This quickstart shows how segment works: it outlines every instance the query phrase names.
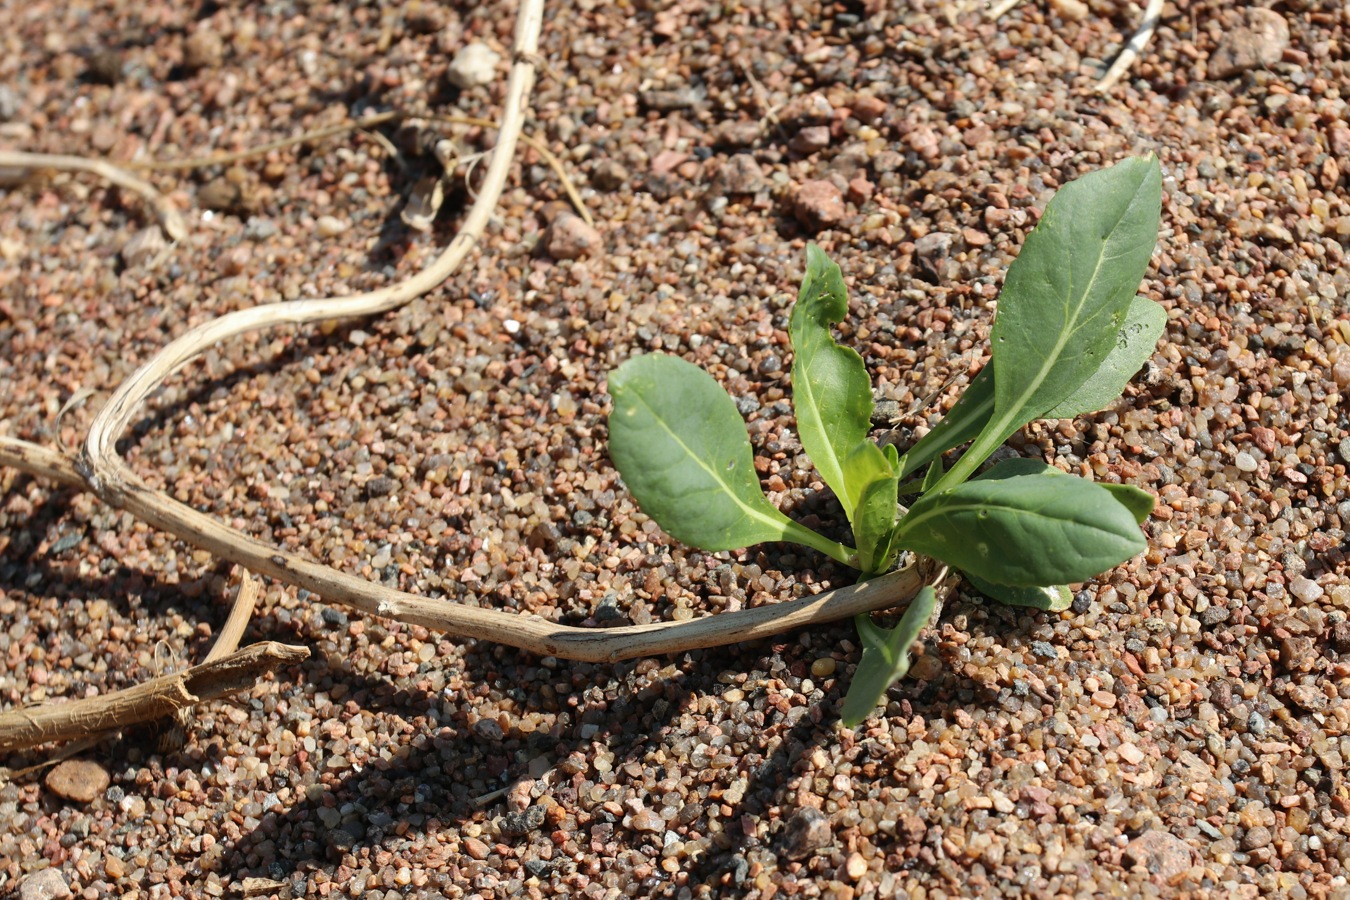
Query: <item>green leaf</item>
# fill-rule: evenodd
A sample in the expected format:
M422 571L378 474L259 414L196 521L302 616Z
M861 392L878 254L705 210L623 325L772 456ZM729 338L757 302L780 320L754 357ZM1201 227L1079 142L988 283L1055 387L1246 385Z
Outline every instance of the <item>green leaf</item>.
M1121 396L1126 386L1153 353L1167 322L1166 310L1156 302L1141 296L1136 296L1129 307L1125 323L1118 333L1116 342L1097 371L1072 395L1044 415L1048 419L1070 418L1104 409Z
M980 478L919 498L899 525L901 547L926 554L988 581L1015 586L1034 587L1086 580L1141 552L1147 547L1132 511L1117 501L1108 489L1061 473L1027 472L1034 460L1011 460L1000 464Z
M1108 491L1114 500L1130 512L1137 524L1143 524L1154 508L1155 500L1153 495L1142 489L1132 485L1098 482L1092 483ZM998 463L979 475L973 480L996 480L1021 475L1050 475L1068 478L1073 477L1039 460L1024 458L1012 458Z
M975 377L945 416L901 457L901 477L906 478L949 450L975 439L988 423L994 412L993 365L986 365Z
M858 548L859 566L866 574L879 574L888 570L894 562L899 550L895 543L898 508L897 503L898 476L892 470L868 483L863 489L855 515L854 535Z
M644 512L673 537L689 545L710 551L730 550L766 541L792 541L813 547L846 564L855 565L850 551L786 517L764 497L753 464L753 453L744 423L732 400L710 375L693 364L672 356L656 354L633 358L611 373L608 384L614 407L609 419L611 457Z
M1014 431L1065 403L1101 368L1115 345L1156 243L1161 203L1161 171L1156 157L1127 159L1112 167L1087 174L1058 191L1007 273L991 335L995 403L993 414L968 451L943 479L943 488L962 483Z
M803 448L840 501L856 530L856 513L864 488L880 477L887 475L890 468L880 449L869 438L873 405L869 377L860 354L835 342L829 328L847 315L847 293L840 270L817 245L807 246L806 274L790 318L790 337L794 353L792 372L793 399Z
M1109 491L1117 502L1131 512L1137 523L1142 525L1154 509L1156 500L1153 495L1146 491L1133 485L1097 482L1099 485Z
M944 473L940 458L935 458L931 462L922 482L920 489L920 493L925 493L933 489L940 481Z
M866 613L854 618L864 649L846 696L841 715L842 725L854 729L875 710L886 690L908 672L910 665L909 650L932 614L936 601L935 589L925 585L913 599L895 628L888 630L875 625Z
M973 587L981 593L1005 605L1040 609L1050 611L1061 611L1070 607L1073 601L1073 595L1066 585L1058 585L1043 587L1016 587L990 582L967 573L963 573Z

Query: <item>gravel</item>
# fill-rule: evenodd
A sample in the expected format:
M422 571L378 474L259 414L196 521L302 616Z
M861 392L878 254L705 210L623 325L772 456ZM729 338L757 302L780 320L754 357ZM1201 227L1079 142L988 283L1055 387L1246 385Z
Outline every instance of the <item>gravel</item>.
M677 547L637 510L605 455L606 372L633 353L660 350L700 362L745 404L760 473L773 501L798 520L841 536L848 526L803 455L790 417L786 320L809 239L839 260L853 296L840 338L863 353L902 447L928 428L982 363L1001 276L1055 188L1081 173L1143 151L1161 156L1166 195L1160 245L1142 291L1169 309L1166 340L1119 404L1077 420L1032 424L1011 449L1098 480L1134 482L1159 495L1145 555L1077 589L1072 610L1050 616L954 595L909 679L856 734L835 724L860 649L848 622L755 644L610 665L576 664L326 609L319 598L271 583L246 638L306 643L313 658L238 696L194 710L184 738L138 730L84 752L111 780L92 800L66 799L35 774L0 786L0 894L217 898L252 890L310 896L1222 896L1347 897L1350 669L1345 390L1350 383L1346 71L1350 21L1341 5L1289 4L1255 11L1207 0L1164 14L1152 44L1109 97L1090 90L1132 22L1108 3L1076 21L1053 4L1024 4L995 25L959 4L575 6L547 17L531 130L565 161L598 226L558 253L558 179L528 150L472 261L439 290L382 319L240 338L169 380L127 442L130 463L154 486L249 532L365 577L435 597L584 624L681 620L849 584L850 573L807 551L774 544L716 556ZM192 235L161 262L138 198L65 175L0 190L0 426L15 436L73 447L108 392L171 336L228 309L381 287L420 269L449 238L466 191L452 192L432 234L407 233L396 217L411 180L373 139L357 134L230 167L149 176L188 213ZM386 106L498 116L502 80L446 89L450 63L465 46L510 47L513 6L141 5L126 10L40 1L4 4L0 141L26 150L169 159L254 145ZM0 472L0 706L112 691L201 659L223 620L228 570L209 556L79 495ZM1236 33L1279 42L1288 44L1228 73L1212 63ZM466 129L470 151L491 147L491 131Z

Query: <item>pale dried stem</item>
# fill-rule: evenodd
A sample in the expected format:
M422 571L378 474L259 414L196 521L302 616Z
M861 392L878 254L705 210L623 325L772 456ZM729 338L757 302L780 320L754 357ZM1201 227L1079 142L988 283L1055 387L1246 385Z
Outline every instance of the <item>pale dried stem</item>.
M986 10L986 17L991 20L996 20L1009 12L1021 3L1024 0L1001 0L1001 2L989 6Z
M236 650L251 619L259 592L258 582L253 579L247 570L241 570L239 588L229 614L204 662L211 663L230 655Z
M251 687L265 674L277 668L297 663L309 656L307 647L268 642L262 642L175 674L161 676L130 688L105 695L18 709L0 713L0 752L10 752L45 743L86 737L160 719L184 708L232 694Z
M0 168L10 168L28 171L48 169L52 170L93 174L140 196L150 205L166 234L174 241L182 241L188 237L188 230L182 217L165 196L147 182L129 173L125 169L107 161L76 156L30 153L18 151L0 151Z
M1164 4L1162 0L1149 0L1137 29L1127 42L1121 52L1112 65L1096 86L1097 93L1104 93L1112 88L1128 70L1151 39L1159 22Z
M253 612L259 592L258 583L245 571L241 571L239 589L226 621L202 664L184 672L162 676L134 687L99 696L72 701L51 702L0 713L0 752L18 750L44 743L79 738L77 743L67 746L40 765L15 772L0 771L0 776L14 777L56 762L92 746L108 733L155 720L171 712L183 717L190 706L247 688L261 674L278 665L308 656L307 648L269 643L256 645L241 653L236 650ZM47 458L35 466L22 467L31 474L58 477L64 468ZM10 464L13 441L0 438L0 464ZM30 444L28 459L42 457L32 454ZM248 672L256 673L252 680L245 677Z
M599 629L560 625L532 616L423 598L347 574L260 541L154 491L132 476L116 504L144 521L214 555L360 611L459 636L505 644L544 656L598 662L662 655L765 638L803 627L815 626L907 603L933 575L912 567L815 596L691 620ZM14 439L0 436L0 463L34 474L61 478L64 484L73 467L57 455Z

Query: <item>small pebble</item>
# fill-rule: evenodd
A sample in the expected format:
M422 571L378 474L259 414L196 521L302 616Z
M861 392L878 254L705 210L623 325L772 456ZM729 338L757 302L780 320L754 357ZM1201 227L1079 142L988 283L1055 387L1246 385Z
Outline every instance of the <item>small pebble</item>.
M1128 867L1141 865L1164 882L1170 883L1172 879L1190 868L1194 861L1196 854L1188 844L1167 831L1148 831L1129 842L1122 854L1122 864Z
M168 245L161 228L157 225L151 225L136 232L122 248L121 255L124 263L131 269L142 269L159 256Z
M829 147L830 141L830 131L828 126L811 126L801 129L792 139L789 143L790 148L795 152L803 155L809 155Z
M767 186L762 169L753 156L747 153L739 153L731 156L718 170L711 183L712 190L719 195L747 195L756 193Z
M476 42L466 45L458 51L447 68L446 77L455 87L465 90L489 83L496 78L496 70L502 56L485 44Z
M841 191L832 182L821 180L806 181L799 186L794 195L794 210L798 218L802 223L812 227L827 228L840 223L846 215L846 209Z
M837 664L835 659L831 657L821 657L813 661L810 670L813 677L822 678L830 676L835 673Z
M66 880L61 872L53 868L45 868L24 877L19 886L18 895L19 900L64 900L73 896Z
M665 829L665 820L651 809L643 808L631 816L630 825L637 832L652 833Z
M345 220L329 215L321 215L315 221L315 231L321 238L328 238L336 236L346 231L350 226Z
M832 842L833 836L828 817L818 809L809 807L800 810L789 819L782 836L783 853L790 859L804 859Z
M1264 7L1251 7L1244 10L1246 19L1245 26L1226 31L1209 59L1208 73L1211 78L1228 78L1250 69L1273 65L1279 61L1290 42L1290 30L1287 22L1278 12Z
M110 775L100 764L89 760L72 759L61 762L48 773L44 782L48 789L60 797L80 803L88 803L103 793L110 783Z
M598 230L588 224L581 218L569 212L563 212L556 217L549 227L546 238L545 249L549 256L556 260L575 260L595 253L602 246L602 239Z

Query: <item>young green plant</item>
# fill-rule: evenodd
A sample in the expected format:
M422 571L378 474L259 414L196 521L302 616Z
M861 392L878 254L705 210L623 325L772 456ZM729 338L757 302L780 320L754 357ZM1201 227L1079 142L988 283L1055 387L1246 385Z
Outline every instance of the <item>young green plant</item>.
M892 444L880 448L870 435L874 398L860 354L836 342L830 329L847 315L848 299L841 271L816 245L808 245L805 277L790 319L793 396L802 446L842 505L852 529L854 547L831 540L788 518L768 501L759 484L746 427L730 397L706 371L671 355L636 356L611 373L610 455L643 510L674 538L707 551L731 550L767 541L791 541L810 547L871 577L890 570L903 552L930 557L962 572L979 592L1006 604L1062 611L1071 601L1066 584L1090 579L1146 549L1139 526L1153 509L1153 496L1133 486L1091 483L1034 460L1009 458L979 473L979 468L1012 434L1033 420L1068 418L1099 410L1117 398L1156 346L1167 317L1158 303L1136 295L1157 238L1161 200L1160 166L1152 157L1129 159L1065 185L1053 198L1007 273L991 334L991 359L941 421L902 456ZM889 686L909 670L908 650L937 607L931 586L913 599L895 629L887 631L862 615L856 621L864 650L843 708L843 724L855 727L874 709ZM945 471L942 457L963 444L970 445ZM915 497L906 509L899 498Z

